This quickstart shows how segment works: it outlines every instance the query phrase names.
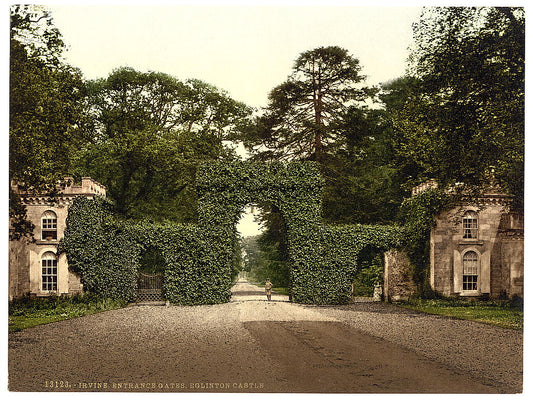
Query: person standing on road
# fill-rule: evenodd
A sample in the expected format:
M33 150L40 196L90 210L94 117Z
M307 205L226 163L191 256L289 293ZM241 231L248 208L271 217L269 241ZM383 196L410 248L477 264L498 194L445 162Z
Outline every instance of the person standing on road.
M272 286L273 286L268 277L266 280L265 287L265 289L268 301L272 300L271 299Z

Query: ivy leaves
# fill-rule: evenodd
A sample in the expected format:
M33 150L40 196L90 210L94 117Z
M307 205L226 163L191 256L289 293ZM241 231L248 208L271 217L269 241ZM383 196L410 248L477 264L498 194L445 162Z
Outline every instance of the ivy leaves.
M211 304L229 301L233 275L237 240L235 225L242 208L249 202L272 202L279 206L287 226L287 247L293 300L301 303L324 304L340 304L349 301L351 283L357 270L357 260L360 252L368 246L382 250L401 245L403 233L401 228L390 226L352 225L323 225L321 221L321 192L323 181L315 162L282 163L214 162L200 166L197 182L199 197L199 224L159 224L114 219L107 201L78 198L70 208L65 235L59 252L66 252L71 268L80 274L87 289L103 296L131 300L135 298L137 276L143 251L158 249L164 260L164 294L169 301L176 304Z

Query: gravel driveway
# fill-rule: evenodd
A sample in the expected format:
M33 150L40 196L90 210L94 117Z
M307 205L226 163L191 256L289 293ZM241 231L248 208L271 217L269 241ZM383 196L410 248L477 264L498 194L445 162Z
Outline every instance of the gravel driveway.
M427 392L450 393L516 393L522 390L522 332L459 320L418 313L381 303L360 303L344 306L308 306L288 302L287 297L274 294L272 302L267 302L262 290L246 282L237 282L231 303L201 306L132 306L76 319L43 325L9 335L9 389L13 391L244 392L337 392L418 393Z

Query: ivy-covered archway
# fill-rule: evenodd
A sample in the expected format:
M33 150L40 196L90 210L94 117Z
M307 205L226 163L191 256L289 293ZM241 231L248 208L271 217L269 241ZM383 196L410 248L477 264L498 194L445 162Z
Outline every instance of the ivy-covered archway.
M276 163L226 162L212 162L201 165L197 173L197 181L199 226L235 225L243 206L252 202L269 202L276 205L282 212L287 222L288 229L294 226L312 226L320 225L321 219L322 188L324 183L317 166L311 162Z
M218 162L203 165L198 171L197 188L199 196L199 225L206 227L226 226L232 229L236 223L243 205L253 202L270 202L279 208L285 220L287 231L290 273L294 301L304 303L337 304L349 301L352 280L356 272L358 253L368 244L385 250L398 245L400 233L399 228L388 226L350 225L323 225L321 216L322 192L324 181L316 164L312 162L272 163L260 163L240 162L228 163Z
M349 301L352 281L357 269L357 256L361 249L368 245L386 249L396 246L400 239L400 228L388 226L351 225L323 225L321 215L322 189L324 182L317 165L311 162L277 163L227 162L213 162L200 165L197 174L198 210L198 225L175 224L171 225L157 225L143 222L132 224L106 219L104 209L89 205L103 201L78 201L70 208L63 248L67 253L71 267L81 274L83 280L99 292L127 297L135 292L127 286L136 286L129 281L121 282L116 280L122 271L128 279L137 273L141 250L149 246L160 248L166 263L164 293L169 302L180 304L203 304L228 302L234 269L234 255L237 248L236 225L243 207L252 202L270 202L279 208L285 220L293 301L314 304L340 304ZM94 265L94 260L86 260L88 246L105 253L109 268ZM81 250L81 244L89 231L94 239ZM88 227L82 216L93 215L89 221L101 223ZM119 250L121 237L130 251ZM126 269L121 263L121 258L130 258L125 263ZM102 214L99 219L94 218L94 214ZM108 241L110 236L115 236L115 241Z

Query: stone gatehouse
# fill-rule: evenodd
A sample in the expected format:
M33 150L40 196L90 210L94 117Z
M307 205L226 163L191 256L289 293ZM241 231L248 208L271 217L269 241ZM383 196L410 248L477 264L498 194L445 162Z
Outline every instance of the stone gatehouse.
M524 214L511 211L510 207L511 199L495 186L488 188L473 201L466 201L447 210L442 211L435 218L436 223L431 232L430 243L430 284L432 289L445 296L509 298L515 295L523 297L524 253Z
M27 218L34 224L33 241L28 238L9 241L9 300L26 295L43 296L81 293L83 289L80 279L75 273L69 270L66 255L57 256L57 246L62 237L65 230L68 210L74 199L80 196L92 198L106 196L106 188L91 178L83 177L81 184L75 184L73 178L66 178L67 185L60 188L58 196L52 198L43 194L34 194L22 192L16 184L12 184L12 189L20 195L22 203L27 207Z

